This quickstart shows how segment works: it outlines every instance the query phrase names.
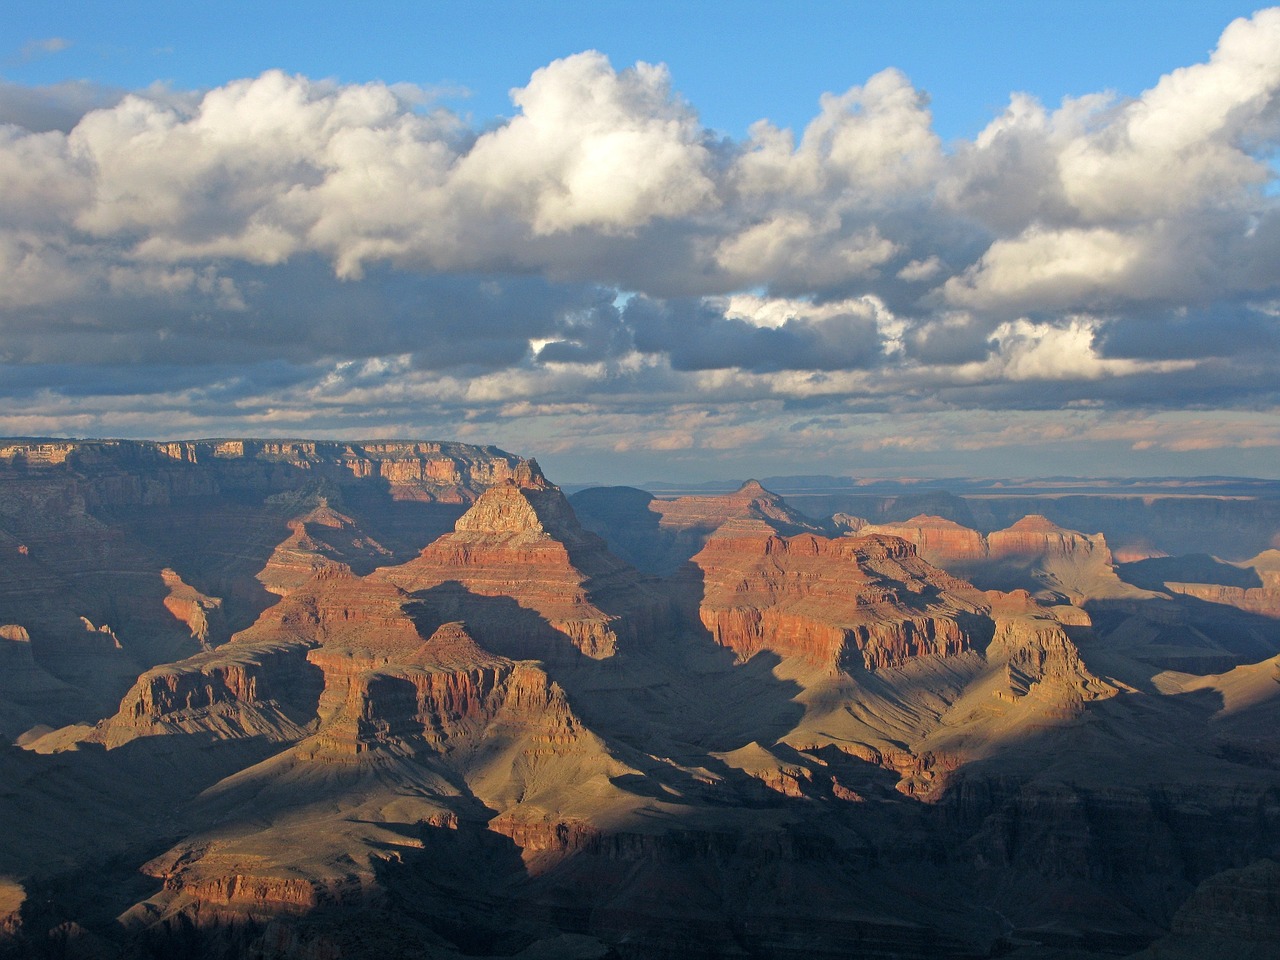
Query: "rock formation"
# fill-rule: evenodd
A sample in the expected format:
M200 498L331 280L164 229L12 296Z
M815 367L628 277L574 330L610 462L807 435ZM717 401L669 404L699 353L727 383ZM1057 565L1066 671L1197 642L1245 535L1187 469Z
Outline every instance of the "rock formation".
M0 441L0 816L0 888L0 956L17 958L422 957L722 957L1079 958L1224 943L1240 957L1269 956L1280 825L1280 631L1267 606L1275 558L1148 565L1143 583L1120 581L1106 542L1033 516L985 535L963 525L957 504L927 493L909 499L954 513L872 525L849 515L826 527L752 482L728 496L659 499L637 490L583 491L568 502L531 461L461 445L228 440L160 444ZM641 574L585 527L593 524L652 573Z
M636 571L610 554L603 540L583 529L560 490L547 482L533 461L512 480L489 489L457 522L454 532L439 538L408 564L380 569L375 576L414 594L438 620L463 619L487 644L513 657L562 660L576 652L594 659L610 657L622 645L663 630L669 615L666 601Z
M347 443L230 440L173 442L0 440L0 623L20 623L29 632L31 657L43 672L63 686L44 702L32 692L20 722L58 726L74 721L92 722L108 714L142 671L219 644L246 627L281 594L301 584L319 569L343 563L360 572L416 554L425 543L451 527L458 515L490 485L512 478L523 461L499 450L448 443L395 442Z
M1077 603L1090 599L1142 595L1121 581L1102 533L1089 536L1060 527L1041 515L1028 515L1007 528L984 535L941 517L917 516L906 522L865 526L860 534L880 533L903 537L915 544L925 559L984 588L1001 590L1028 589L1051 598Z
M765 648L783 656L799 655L831 671L875 668L896 665L912 657L956 654L985 642L976 623L982 606L962 594L975 592L921 561L911 545L897 538L874 536L831 540L810 534L782 538L763 525L742 524L723 527L692 560L704 589L699 605L700 618L718 644L731 648L744 660Z

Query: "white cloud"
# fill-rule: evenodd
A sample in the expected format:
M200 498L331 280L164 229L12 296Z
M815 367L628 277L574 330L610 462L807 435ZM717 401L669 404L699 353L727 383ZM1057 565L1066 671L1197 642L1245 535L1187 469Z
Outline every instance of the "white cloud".
M1125 279L1143 250L1132 236L1103 228L1051 230L1032 227L1016 238L996 241L987 249L980 262L961 275L948 279L944 287L947 300L956 305L978 308L1013 304L1022 309L1037 307L1060 309L1103 295Z
M460 190L471 193L482 208L522 212L537 236L588 227L610 232L629 230L655 219L687 215L715 203L714 185L709 175L710 158L695 112L672 95L667 68L643 63L616 73L602 54L593 51L565 58L535 72L526 88L512 92L520 113L510 123L481 137L458 167L453 183Z
M1126 359L1110 359L1099 356L1095 347L1097 320L1086 317L1074 317L1064 326L1033 323L1025 319L1003 324L995 332L992 338L997 347L990 360L978 367L984 379L994 376L1013 381L1058 380L1095 380L1103 377L1126 376L1141 372L1172 372L1194 368L1194 361L1173 361L1145 362Z

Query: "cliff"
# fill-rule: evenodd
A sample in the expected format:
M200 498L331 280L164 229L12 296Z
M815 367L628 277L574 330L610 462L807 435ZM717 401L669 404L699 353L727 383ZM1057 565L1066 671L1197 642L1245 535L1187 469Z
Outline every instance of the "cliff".
M829 670L874 669L929 655L949 656L974 647L976 640L969 621L982 610L959 582L921 560L911 545L898 538L875 536L831 540L813 535L779 537L762 524L746 522L724 526L693 559L692 579L703 582L698 615L717 643L732 649L744 660L765 648L783 656L800 656Z
M374 576L412 593L438 621L464 620L486 646L517 659L534 658L560 662L575 652L594 659L611 657L621 644L638 642L643 636L668 629L669 607L650 581L611 554L603 540L583 529L560 490L546 481L533 463L515 480L490 488L456 523L455 530L427 546L418 557L401 566L380 568Z
M165 505L180 497L205 496L248 487L274 493L297 485L295 477L327 478L343 486L361 480L384 480L394 499L470 502L484 489L513 476L521 460L494 447L476 447L458 443L378 440L345 442L336 441L227 439L165 442L121 440L0 440L0 471L23 473L46 471L71 474L81 479L88 506Z
M345 564L360 573L416 555L423 545L447 530L486 487L514 477L524 461L494 448L452 443L216 440L163 443L138 441L0 440L0 623L21 623L29 633L31 657L40 669L64 685L58 696L32 702L9 719L29 726L92 722L110 714L142 671L218 645L250 625L279 596L303 584L319 570Z
M1061 527L1040 515L1027 515L1009 527L984 534L941 517L920 515L904 522L864 526L858 532L860 536L876 533L900 537L914 543L924 559L983 588L1001 590L1029 589L1048 598L1080 603L1089 599L1140 596L1142 592L1121 581L1104 536L1100 533L1090 536Z

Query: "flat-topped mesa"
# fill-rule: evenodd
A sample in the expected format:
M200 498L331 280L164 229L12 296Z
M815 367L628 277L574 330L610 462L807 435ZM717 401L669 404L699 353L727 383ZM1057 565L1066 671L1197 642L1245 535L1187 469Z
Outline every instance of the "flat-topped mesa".
M37 471L76 478L90 508L168 504L180 498L214 496L234 490L270 494L292 490L321 478L342 486L382 480L391 499L459 503L472 503L484 489L513 478L525 461L498 448L449 442L384 440L343 442L293 439L220 439L171 441L18 439L0 439L0 475L14 471Z
M854 528L858 535L881 534L903 538L915 545L920 556L935 565L944 566L948 563L978 561L986 559L988 552L986 540L979 532L943 517L928 515L918 515L904 522L869 525Z
M1041 515L1032 514L1024 517L1006 529L994 531L986 536L989 553L993 558L1000 558L1051 553L1066 555L1078 553L1096 553L1109 563L1113 560L1101 534L1091 537L1081 533L1063 528Z
M743 660L766 648L783 656L800 656L831 671L888 667L925 655L951 656L971 648L978 641L967 626L986 610L981 593L921 560L910 543L891 536L829 539L809 534L780 538L761 523L752 530L746 522L712 538L692 560L704 585L698 614L717 643L735 650Z
M456 523L454 532L441 537L403 566L379 568L373 575L412 593L440 619L463 619L486 647L518 659L558 660L570 652L561 646L565 640L578 652L597 659L614 655L620 639L632 639L663 628L669 619L669 606L640 573L610 554L603 540L583 529L560 489L546 481L533 461L518 476L485 492Z

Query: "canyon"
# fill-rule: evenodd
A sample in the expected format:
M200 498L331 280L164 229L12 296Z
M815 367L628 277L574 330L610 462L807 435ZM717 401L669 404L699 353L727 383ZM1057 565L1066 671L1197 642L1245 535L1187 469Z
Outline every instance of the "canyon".
M530 458L453 442L261 440L149 442L0 439L0 820L0 957L8 958L667 957L1134 958L1272 955L1280 920L1280 516L1264 493L1148 502L1133 512L1108 495L1093 533L1071 527L1060 497L929 492L785 497L752 480L733 490L675 495L615 486L563 493Z

